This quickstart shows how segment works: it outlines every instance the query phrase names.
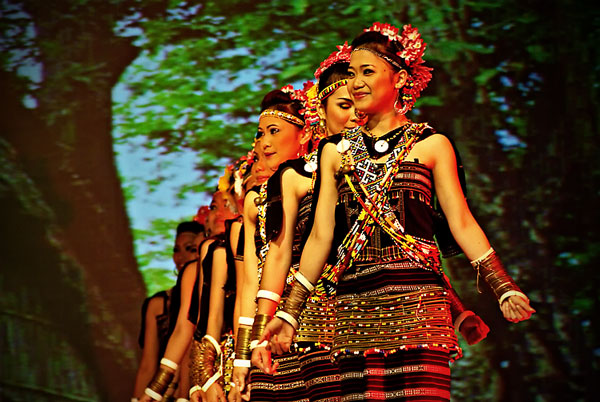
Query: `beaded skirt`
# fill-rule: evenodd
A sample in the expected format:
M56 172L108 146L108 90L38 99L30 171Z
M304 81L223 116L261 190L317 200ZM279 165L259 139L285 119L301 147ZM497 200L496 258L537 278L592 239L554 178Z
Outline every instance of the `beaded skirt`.
M453 327L449 303L445 290L439 285L435 274L418 267L408 260L357 266L350 272L345 272L340 281L336 303L335 333L331 352L334 358L346 354L365 354L375 353L388 354L403 350L424 349L446 351L456 359L461 353Z

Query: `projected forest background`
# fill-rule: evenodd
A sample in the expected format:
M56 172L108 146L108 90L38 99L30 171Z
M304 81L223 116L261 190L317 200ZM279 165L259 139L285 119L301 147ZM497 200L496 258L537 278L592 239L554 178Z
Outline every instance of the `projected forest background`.
M0 1L0 298L0 401L118 401L130 396L139 353L137 342L141 302L147 294L173 285L170 254L176 221L190 218L208 198L225 164L248 151L256 126L259 101L268 90L310 79L317 65L338 45L375 21L416 25L429 45L425 59L435 70L433 79L410 118L428 123L455 138L466 167L470 207L509 269L538 309L532 320L514 326L503 320L490 293L477 294L474 273L463 256L445 260L446 269L466 304L482 316L492 330L487 339L476 347L465 346L465 358L453 364L453 401L597 401L596 391L600 360L599 259L600 155L599 151L600 13L595 1L461 0L384 1L380 0L219 1L115 0Z

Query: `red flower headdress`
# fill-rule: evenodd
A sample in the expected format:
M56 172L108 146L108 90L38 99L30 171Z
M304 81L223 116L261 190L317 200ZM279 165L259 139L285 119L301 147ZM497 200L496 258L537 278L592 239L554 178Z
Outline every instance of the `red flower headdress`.
M198 210L196 215L193 218L193 220L205 226L208 215L208 214L210 210L208 206L201 206Z
M424 65L423 57L426 47L426 43L422 40L417 28L413 28L410 24L403 26L402 34L399 34L399 29L389 24L375 22L371 27L364 30L366 32L377 32L387 37L389 41L396 41L401 45L403 49L396 53L398 57L402 58L408 68L409 78L402 91L402 99L403 107L399 112L404 114L410 110L423 89L425 89L432 76L431 72L433 69Z
M305 83L303 89L296 89L291 85L287 85L281 88L282 92L290 94L292 100L298 100L304 103L306 100L306 91L307 85L312 86L312 82L309 81Z
M314 75L315 79L319 79L323 72L336 63L343 62L349 62L351 53L351 48L346 41L344 44L336 46L338 50L331 53L324 61L320 63L320 67L315 71Z

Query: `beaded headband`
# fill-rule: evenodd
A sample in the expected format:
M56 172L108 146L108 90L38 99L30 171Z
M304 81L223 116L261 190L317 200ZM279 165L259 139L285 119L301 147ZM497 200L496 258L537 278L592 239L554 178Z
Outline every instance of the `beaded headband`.
M265 109L260 115L259 119L263 117L275 117L284 120L288 122L299 126L303 128L305 124L303 120L298 117L286 112L281 111L273 109Z
M424 61L422 58L426 48L426 43L422 40L417 28L413 28L410 24L404 25L401 35L399 29L389 24L383 24L376 21L372 26L364 30L366 32L376 32L388 38L388 41L396 41L401 45L402 49L395 54L403 59L407 67L409 76L405 85L402 90L402 99L403 106L399 113L407 113L413 107L415 102L432 77L431 72L433 69L423 65ZM401 68L398 64L389 57L371 49L363 48L359 48L355 50L368 50L377 55L396 67Z
M361 47L354 49L353 52L362 50L367 51L374 54L379 57L382 58L395 67L400 70L403 69L401 65L396 61L386 55L382 53L377 51L377 50L365 47Z
M318 99L321 101L326 98L334 92L339 88L346 85L348 81L347 79L343 79L335 82L324 89L318 94Z

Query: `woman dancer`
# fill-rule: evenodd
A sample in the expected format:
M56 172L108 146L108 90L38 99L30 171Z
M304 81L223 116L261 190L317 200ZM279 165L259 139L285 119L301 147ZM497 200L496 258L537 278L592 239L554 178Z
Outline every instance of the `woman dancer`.
M299 262L302 237L307 226L312 199L313 179L317 168L316 151L306 157L283 163L269 181L267 191L267 240L271 240L259 292L257 293L258 305L257 317L273 317L281 295L284 291L283 286L291 266L296 270ZM312 401L325 400L339 400L340 392L339 372L329 359L333 321L331 299L324 296L308 303L302 318L302 324L296 338L299 349L299 359L301 374L306 386L307 397ZM317 140L356 126L358 120L346 86L350 49L346 42L329 56L314 73L318 83L309 92L306 120L307 130L311 131L315 147ZM270 351L266 345L258 345L252 352L252 363L269 375L277 371L272 367ZM261 333L264 328L254 328L254 332Z
M144 301L142 309L142 324L139 339L139 343L142 350L142 356L136 377L133 395L139 396L143 394L144 388L152 378L165 351L170 334L170 320L176 320L179 307L179 300L172 301L172 296L180 294L179 288L173 288L159 292ZM181 222L177 227L174 247L172 256L178 275L184 270L186 266L198 259L198 247L204 238L204 226L197 222ZM170 386L166 396L172 396L176 385L175 380Z
M180 306L176 321L167 345L164 355L152 380L144 391L144 395L139 400L143 402L149 402L153 400L160 400L179 367L190 344L199 316L202 277L200 275L197 262L191 263L178 279L181 291L180 296ZM225 220L235 217L235 202L220 192L216 192L210 205L210 210L207 217L206 226L215 235L223 232L225 228L224 224ZM208 247L213 240L208 239L200 246L200 255L201 259L205 257ZM181 375L186 377L186 384L189 377L187 370L188 364L185 362ZM187 397L189 386L184 389L180 389L177 393Z
M205 288L202 301L203 319L207 325L197 325L191 350L191 378L190 401L200 401L201 391L205 393L201 398L206 401L224 400L225 392L229 390L229 382L223 384L223 379L228 376L223 371L223 366L234 363L226 361L229 356L229 346L233 344L232 331L234 327L235 317L240 315L234 305L237 279L243 274L243 267L236 261L241 225L240 218L226 221L225 238L214 243L202 264L203 268ZM230 184L226 191L233 192L234 187L240 189L238 196L243 199L247 183L263 184L269 176L265 174L264 157L260 158L263 152L259 149L257 153L253 151L238 164L238 168L234 170Z
M321 148L319 195L314 226L302 254L300 270L303 281L296 281L284 307L266 328L264 338L278 334L271 342L276 350L288 350L305 301L319 278L335 237L342 238L335 266L325 274L325 286L337 284L335 334L331 353L340 364L343 399L360 400L396 399L401 400L450 400L450 373L448 361L459 351L450 316L447 292L439 283L446 281L440 269L439 253L433 241L433 212L431 201L434 189L456 241L497 296L504 316L512 322L528 319L533 312L528 300L505 271L483 232L469 211L459 182L454 151L448 139L434 132L427 124L413 124L405 116L431 77L430 69L422 65L425 46L416 29L407 24L401 33L393 26L376 23L353 41L348 86L356 107L367 115L369 121L364 127L344 132L342 136L323 143Z
M258 340L260 333L251 333L256 311L255 299L261 277L267 246L265 227L266 193L266 184L247 192L244 204L244 272L242 288L238 294L240 298L240 315L236 346L236 359L234 363L233 382L236 386L232 396L239 400L241 392L247 391L246 386L250 369L250 339ZM285 86L286 92L279 90L272 91L265 96L262 102L257 136L264 152L266 165L270 170L276 170L281 163L305 154L309 146L310 134L305 132L303 115L299 112L305 108L302 100L305 94L301 91L291 91ZM251 398L255 400L304 400L304 384L298 374L297 354L289 353L280 357L279 361L282 366L279 373L275 375L264 374L258 369L253 369L250 375L251 389Z

